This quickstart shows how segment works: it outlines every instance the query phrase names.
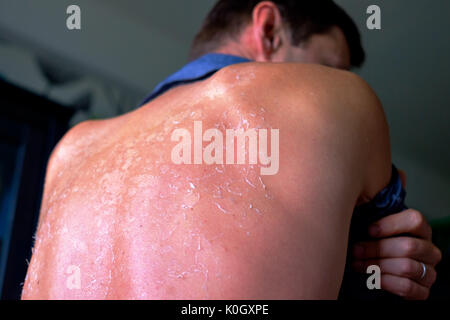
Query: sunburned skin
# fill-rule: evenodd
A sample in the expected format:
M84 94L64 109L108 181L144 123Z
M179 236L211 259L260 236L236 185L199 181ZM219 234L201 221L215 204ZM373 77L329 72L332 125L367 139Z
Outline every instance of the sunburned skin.
M40 220L33 252L22 295L23 299L293 299L336 298L344 269L346 245L351 214L356 203L363 197L371 198L389 182L390 155L385 141L378 142L357 120L356 111L336 112L339 103L355 108L359 104L342 93L325 92L326 83L336 82L351 85L355 80L352 76L326 68L300 65L273 65L246 64L226 68L205 81L173 89L144 107L118 118L81 124L66 135L55 150L49 163ZM171 160L171 150L176 143L171 140L171 133L178 128L192 129L196 119L208 128L227 129L280 128L280 170L275 176L261 176L259 164L230 165L224 164L176 165ZM367 177L373 174L364 167L369 161L369 149L378 149L383 156L370 158L371 168L377 168L376 178L367 183ZM80 285L77 289L68 284L73 266L79 269ZM374 100L365 93L355 100ZM309 84L295 80L297 73Z

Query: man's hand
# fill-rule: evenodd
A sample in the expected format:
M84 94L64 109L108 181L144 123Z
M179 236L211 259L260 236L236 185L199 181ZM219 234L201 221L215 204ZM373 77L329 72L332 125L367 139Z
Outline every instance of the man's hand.
M371 225L369 229L370 236L379 240L357 243L353 249L354 259L353 266L356 271L365 273L368 265L378 265L381 270L381 287L385 290L408 299L427 299L431 288L436 279L436 272L434 267L440 262L442 255L440 251L432 242L432 229L422 214L416 210L410 209L384 218ZM403 186L406 187L406 175L403 171L399 170ZM424 265L426 269L424 274Z
M431 228L422 214L415 210L409 209L402 212L383 218L372 225L369 229L370 236L379 240L358 243L353 247L354 261L353 266L356 271L365 273L368 265L378 265L381 270L381 287L385 290L408 299L427 299L431 288L436 279L435 265L440 261L442 256L440 251L431 241L432 232ZM422 262L426 268L425 276Z

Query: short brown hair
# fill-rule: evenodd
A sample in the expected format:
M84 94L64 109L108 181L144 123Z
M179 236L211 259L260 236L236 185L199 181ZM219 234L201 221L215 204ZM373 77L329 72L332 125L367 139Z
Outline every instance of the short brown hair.
M345 35L350 48L351 60L351 65L357 67L361 66L365 59L365 53L362 47L360 34L355 23L345 11L331 0L272 0L273 3L277 5L283 18L292 31L292 45L298 45L307 40L314 34L319 34L329 31L331 27L336 26L340 27ZM191 46L190 59L192 60L202 55L215 50L222 44L225 39L232 38L240 34L244 25L250 21L254 7L264 0L219 0L206 17L200 30L196 36Z

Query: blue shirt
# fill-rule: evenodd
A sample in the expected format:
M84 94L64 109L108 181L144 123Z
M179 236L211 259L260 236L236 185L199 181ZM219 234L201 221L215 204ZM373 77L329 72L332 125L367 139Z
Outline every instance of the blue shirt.
M157 85L151 94L144 99L142 105L149 102L170 89L177 86L203 80L209 77L219 70L227 66L240 63L249 62L252 60L231 55L212 53L211 54L207 54L189 63Z

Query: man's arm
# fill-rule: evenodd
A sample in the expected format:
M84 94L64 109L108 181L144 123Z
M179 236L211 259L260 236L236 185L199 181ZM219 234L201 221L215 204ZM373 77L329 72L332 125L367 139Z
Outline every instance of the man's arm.
M371 226L368 231L373 241L358 243L354 251L354 269L365 273L368 265L379 265L382 273L381 286L385 290L408 299L427 299L431 287L436 279L435 265L440 261L442 256L440 251L431 241L431 228L422 214L416 210L410 209L381 219ZM387 160L390 156L390 146L387 126L387 122L383 119L384 113L381 109L381 105L373 92L364 82L359 81L358 87L362 89L358 91L362 94L359 99L363 105L367 105L361 99L367 99L375 104L375 108L367 110L369 117L373 123L368 124L371 137L382 136L375 138L371 144L371 162L368 162L369 174L368 188L362 198L374 198L381 180L377 176L381 172L385 172ZM406 182L406 177L404 173L399 173L405 188ZM426 272L423 278L424 270L422 263L426 264Z
M314 71L314 76L299 76L302 82L315 87L321 94L314 97L318 104L314 106L314 110L321 110L324 122L319 125L328 128L333 134L335 138L330 137L320 142L334 162L324 164L323 168L330 166L337 170L344 154L346 161L351 162L351 171L346 171L345 178L351 180L354 184L359 184L358 202L362 203L370 201L388 184L392 171L392 162L391 158L388 125L380 102L371 88L361 78L349 73L337 73L317 67ZM301 148L304 152L313 148ZM301 159L301 154L292 158ZM299 101L304 102L306 98L302 97ZM294 121L298 122L297 117L293 117ZM306 116L302 114L299 118Z
M431 241L431 228L422 214L416 210L410 209L384 218L374 224L369 230L370 236L378 240L359 243L359 249L355 248L354 269L365 273L367 266L375 264L380 266L382 274L381 283L383 289L397 295L410 299L426 299L436 278L435 266L440 261L442 256L439 250ZM367 127L360 132L367 134L366 141L371 150L367 150L363 145L361 154L368 154L369 158L365 161L368 171L364 192L361 196L360 201L371 199L381 190L380 185L386 186L386 173L391 171L389 132L380 101L366 83L357 77L351 81L348 92L343 92L341 96L346 95L352 98L342 107L356 103L367 109L362 112L361 124ZM400 173L403 183L407 182L404 174ZM425 274L423 265L424 263L426 270Z

